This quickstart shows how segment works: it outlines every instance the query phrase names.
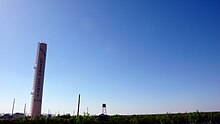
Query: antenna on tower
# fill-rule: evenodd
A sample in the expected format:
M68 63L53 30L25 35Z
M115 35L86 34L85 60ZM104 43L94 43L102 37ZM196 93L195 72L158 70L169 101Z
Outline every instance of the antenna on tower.
M79 93L78 102L78 107L77 112L77 116L79 116L80 103L80 95Z

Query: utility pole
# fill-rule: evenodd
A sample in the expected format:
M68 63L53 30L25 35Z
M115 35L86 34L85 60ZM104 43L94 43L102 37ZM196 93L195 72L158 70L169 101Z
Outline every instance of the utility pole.
M12 111L12 116L14 111L15 98L14 98L13 102Z
M79 93L78 102L78 107L77 112L77 116L79 116L80 103L80 95Z
M24 109L24 116L26 116L26 104L25 102Z

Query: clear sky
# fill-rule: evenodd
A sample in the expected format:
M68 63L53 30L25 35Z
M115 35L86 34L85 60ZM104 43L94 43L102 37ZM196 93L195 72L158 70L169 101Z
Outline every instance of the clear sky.
M220 0L46 0L0 0L0 95L0 113L7 113L11 112L13 98L16 98L15 108L15 112L23 112L23 108L25 103L27 104L27 112L30 113L31 97L31 92L33 84L35 60L38 41L45 41L48 45L42 112L46 113L49 111L54 114L58 112L72 114L76 112L78 94L81 93L81 115L88 108L90 114L101 114L101 103L107 103L107 114L142 114L174 112L207 111L220 111L220 14Z

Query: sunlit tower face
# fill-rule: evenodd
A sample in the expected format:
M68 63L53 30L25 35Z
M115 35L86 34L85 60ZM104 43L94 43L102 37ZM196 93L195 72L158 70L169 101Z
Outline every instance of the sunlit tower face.
M38 43L38 48L36 60L35 74L34 78L34 82L32 96L33 94L32 98L32 102L31 115L33 117L37 117L41 116L41 108L42 102L43 90L44 78L45 66L46 60L47 44L43 43Z

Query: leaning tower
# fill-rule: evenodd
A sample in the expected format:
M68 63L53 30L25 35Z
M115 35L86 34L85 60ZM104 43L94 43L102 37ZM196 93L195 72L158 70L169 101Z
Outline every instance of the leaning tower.
M45 43L40 43L39 41L38 46L36 60L36 66L34 67L35 69L34 81L32 94L32 98L31 115L33 117L37 117L41 116L41 110L42 102L43 90L44 78L45 66L46 60L47 44Z

